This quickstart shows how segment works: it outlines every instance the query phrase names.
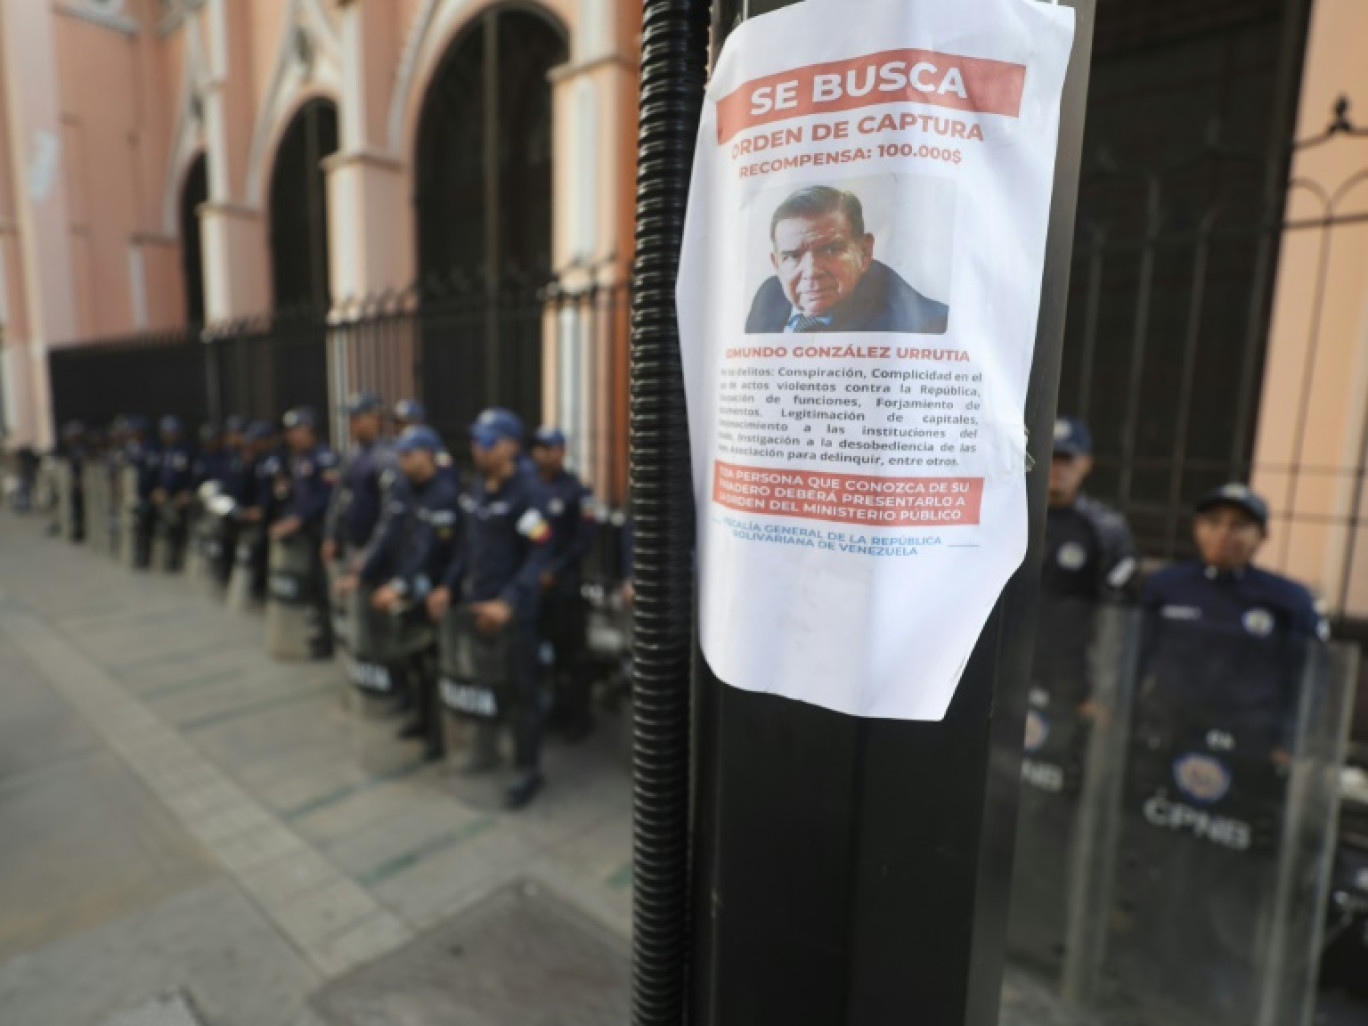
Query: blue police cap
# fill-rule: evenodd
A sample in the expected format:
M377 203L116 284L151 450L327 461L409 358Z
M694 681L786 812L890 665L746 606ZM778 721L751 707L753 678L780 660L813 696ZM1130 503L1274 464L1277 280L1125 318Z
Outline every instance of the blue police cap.
M495 407L484 410L470 427L471 439L482 448L491 448L499 441L506 438L521 441L524 429L520 417L506 409Z
M1053 451L1065 455L1090 455L1092 451L1092 439L1087 426L1077 418L1060 415L1055 422L1053 436Z
M420 450L435 453L442 451L444 447L442 440L435 430L424 425L412 425L404 430L395 443L395 449L399 454L409 453Z
M534 434L532 442L533 446L562 447L566 445L566 437L563 431L557 427L549 425L543 425Z
M392 412L394 419L411 424L420 424L426 421L426 412L422 403L418 400L409 398L398 401L395 405Z
M247 425L246 419L242 415L233 414L225 418L223 428L224 434L242 434Z
M271 438L273 434L273 430L271 426L267 421L257 420L252 422L245 428L244 437L249 441L263 441Z
M202 424L199 430L199 438L202 443L209 443L218 440L221 436L221 431L218 425L209 422Z
M1220 505L1232 506L1246 513L1257 522L1261 529L1267 529L1269 510L1266 501L1243 483L1233 482L1212 490L1200 497L1195 506L1195 512L1200 513Z
M376 412L383 410L384 404L380 397L373 392L361 391L351 395L346 405L346 411L348 415L353 417Z
M150 426L147 418L139 415L132 415L127 418L125 422L126 428L130 433L146 433Z
M167 415L162 417L159 423L159 432L164 434L171 433L180 433L182 430L182 424L178 417L171 415Z
M305 406L300 406L287 411L282 418L282 424L287 430L301 427L310 428L316 426L316 419L314 411L310 408Z

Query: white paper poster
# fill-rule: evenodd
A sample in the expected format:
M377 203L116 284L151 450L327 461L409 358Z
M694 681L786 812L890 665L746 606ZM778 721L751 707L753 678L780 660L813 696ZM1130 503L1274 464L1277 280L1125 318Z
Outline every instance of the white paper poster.
M1037 320L1062 87L1073 34L1073 11L1032 0L809 0L744 23L730 36L715 68L700 126L677 290L699 522L702 647L713 669L727 683L862 716L928 720L942 719L992 606L1027 549L1024 407Z

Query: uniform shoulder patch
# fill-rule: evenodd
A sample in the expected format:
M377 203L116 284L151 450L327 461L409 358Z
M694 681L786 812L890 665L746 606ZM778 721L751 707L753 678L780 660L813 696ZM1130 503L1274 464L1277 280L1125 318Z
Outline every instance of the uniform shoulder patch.
M544 542L550 537L551 531L550 525L537 507L531 506L518 519L516 527L517 531L535 544L540 544Z

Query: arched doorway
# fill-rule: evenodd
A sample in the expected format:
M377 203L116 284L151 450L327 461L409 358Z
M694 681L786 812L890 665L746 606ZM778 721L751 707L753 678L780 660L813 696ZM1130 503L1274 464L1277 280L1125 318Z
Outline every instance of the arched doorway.
M201 238L198 208L209 200L208 171L207 158L202 152L193 162L186 176L182 189L180 210L181 248L186 324L201 325L205 319L205 306Z
M323 160L338 147L337 107L328 99L313 99L301 107L282 136L271 173L269 201L273 305L276 312L306 309L326 314L330 302L326 192Z
M548 73L567 58L566 33L548 17L526 9L496 8L486 12L452 43L428 87L421 114L415 155L417 267L425 288L422 312L422 377L425 399L440 429L459 433L481 407L493 404L509 406L533 422L541 410L541 309L536 292L548 280L552 267L552 95Z
M327 340L326 316L331 303L324 159L338 148L338 121L335 103L321 98L310 100L297 111L280 140L270 177L269 222L273 316L265 336L249 336L243 344L256 350L250 364L271 367L269 382L249 382L250 393L262 397L272 416L296 405L308 405L324 417L328 411ZM260 350L268 346L269 356Z

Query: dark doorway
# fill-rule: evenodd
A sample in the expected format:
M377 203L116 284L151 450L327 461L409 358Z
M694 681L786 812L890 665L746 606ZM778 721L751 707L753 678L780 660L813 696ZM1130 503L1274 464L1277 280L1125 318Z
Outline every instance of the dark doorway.
M200 226L198 208L209 199L208 169L206 155L200 154L192 164L183 184L181 200L180 221L186 324L201 325L205 319L204 285Z
M328 268L328 242L325 176L321 161L338 148L337 114L335 105L327 99L310 100L298 111L280 141L271 175L269 204L273 299L275 311L304 310L326 313L331 301Z
M511 407L531 421L539 414L541 393L541 310L537 293L551 275L552 159L552 98L548 72L568 57L564 31L548 18L529 11L497 8L486 13L454 41L430 83L421 116L416 151L415 209L418 271L423 286L421 379L425 399L439 429L461 431L479 409L492 403Z
M269 372L250 388L256 403L276 415L293 406L306 404L322 415L328 410L326 315L331 304L324 158L338 149L337 107L327 99L314 99L299 109L282 137L271 174L269 199L273 313L268 329L252 328L235 344L242 353L270 351ZM264 366L259 360L248 360L249 365Z

